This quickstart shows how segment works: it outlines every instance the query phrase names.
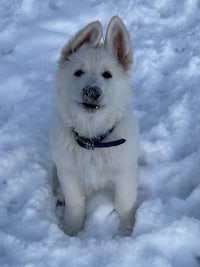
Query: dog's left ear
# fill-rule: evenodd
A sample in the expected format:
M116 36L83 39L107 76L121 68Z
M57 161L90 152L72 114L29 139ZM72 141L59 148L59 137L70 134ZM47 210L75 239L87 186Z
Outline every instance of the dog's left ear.
M131 48L130 36L128 31L121 19L117 16L114 16L109 23L106 34L105 41L105 47L107 47L112 50L117 57L117 58L119 62L125 70L128 70L131 66L133 59Z

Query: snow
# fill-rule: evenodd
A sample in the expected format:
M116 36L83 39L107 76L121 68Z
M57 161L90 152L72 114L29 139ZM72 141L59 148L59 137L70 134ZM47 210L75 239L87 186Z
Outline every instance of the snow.
M199 171L200 153L200 31L200 0L172 0L151 1L127 0L122 1L114 0L105 1L99 0L75 1L53 0L2 0L0 7L0 179L0 267L22 266L31 267L56 266L83 267L104 266L115 267L119 266L156 267L195 267L200 266L200 177ZM53 103L52 91L57 59L61 48L74 33L88 23L97 19L103 23L104 31L111 16L117 14L122 18L130 31L134 53L134 65L130 75L131 84L134 89L133 100L133 108L140 124L141 136L140 177L135 228L131 237L122 237L118 235L119 221L109 201L97 198L89 209L89 217L83 230L75 238L65 235L59 225L59 216L55 211L55 200L51 188L51 161L48 142L49 126Z

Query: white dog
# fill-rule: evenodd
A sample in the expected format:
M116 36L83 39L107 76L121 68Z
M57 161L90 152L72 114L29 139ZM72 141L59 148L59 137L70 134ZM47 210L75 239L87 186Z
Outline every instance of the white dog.
M55 92L56 106L51 134L51 142L52 156L56 166L59 180L66 204L63 226L66 233L70 235L76 234L83 226L87 201L88 197L95 192L104 189L112 191L114 208L120 218L123 231L127 233L132 228L134 221L134 209L137 192L137 164L139 145L139 133L137 123L132 113L131 103L131 90L127 80L127 72L132 62L132 57L129 33L121 20L116 16L111 19L108 27L104 43L100 43L102 35L102 27L99 21L93 22L77 33L74 38L62 49L56 81L56 88Z

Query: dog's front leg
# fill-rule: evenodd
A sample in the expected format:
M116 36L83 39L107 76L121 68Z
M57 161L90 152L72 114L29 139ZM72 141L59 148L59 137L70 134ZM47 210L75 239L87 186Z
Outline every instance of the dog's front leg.
M121 176L116 179L115 187L114 204L115 209L119 216L121 221L122 230L122 234L125 235L129 235L132 233L132 229L135 221L135 208L137 192L137 179L134 179L133 174L132 175L128 175L124 173L125 174L121 174Z
M83 226L84 221L85 217L85 197L79 184L77 178L70 174L70 178L65 179L59 178L60 180L62 190L65 200L65 210L63 223L63 227L66 234L70 235L74 235L78 232L80 231Z

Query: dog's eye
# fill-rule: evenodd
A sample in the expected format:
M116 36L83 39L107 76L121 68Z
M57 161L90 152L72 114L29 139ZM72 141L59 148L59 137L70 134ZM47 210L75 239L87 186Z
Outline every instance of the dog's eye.
M78 77L82 76L84 73L80 68L79 70L75 71L74 75Z
M108 79L112 78L112 74L108 71L104 71L106 72L102 73L102 76L107 79Z

